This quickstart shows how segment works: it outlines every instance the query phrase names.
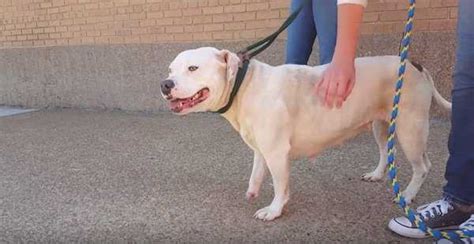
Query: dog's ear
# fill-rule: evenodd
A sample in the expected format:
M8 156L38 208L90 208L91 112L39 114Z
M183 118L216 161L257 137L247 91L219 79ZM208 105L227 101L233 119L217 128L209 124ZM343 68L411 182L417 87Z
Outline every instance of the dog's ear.
M223 61L226 65L226 78L229 82L235 79L238 69L240 60L238 56L236 54L224 49L220 51L220 56Z

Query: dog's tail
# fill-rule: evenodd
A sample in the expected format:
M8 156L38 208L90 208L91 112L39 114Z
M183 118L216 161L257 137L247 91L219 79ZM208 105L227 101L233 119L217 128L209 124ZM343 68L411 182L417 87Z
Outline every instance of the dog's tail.
M452 103L448 101L443 97L442 96L436 88L435 84L432 77L429 72L425 69L422 72L422 73L425 77L427 79L430 81L433 87L433 96L438 105L442 107L449 112L453 111L452 110Z
M438 91L436 88L434 81L432 77L428 71L420 65L416 63L412 62L411 62L415 68L416 68L421 72L425 79L429 80L431 82L433 89L433 96L437 104L442 107L449 112L453 111L452 110L452 106L451 102L447 101Z

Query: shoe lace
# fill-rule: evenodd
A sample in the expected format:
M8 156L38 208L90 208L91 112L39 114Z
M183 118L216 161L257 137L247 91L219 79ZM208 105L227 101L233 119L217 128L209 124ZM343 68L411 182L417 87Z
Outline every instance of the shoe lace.
M417 210L417 211L424 220L429 220L427 219L433 218L437 216L442 216L448 213L450 209L451 210L454 209L453 205L446 199L441 199L425 205L420 206Z
M468 230L470 231L474 231L474 214L472 215L471 215L470 219L469 219L462 224L460 225L460 229ZM474 242L474 237L469 237L471 238L465 238L461 239L459 243L466 244L473 244Z
M470 219L469 219L462 224L460 225L460 229L464 229L474 231L474 214L472 215L471 215Z

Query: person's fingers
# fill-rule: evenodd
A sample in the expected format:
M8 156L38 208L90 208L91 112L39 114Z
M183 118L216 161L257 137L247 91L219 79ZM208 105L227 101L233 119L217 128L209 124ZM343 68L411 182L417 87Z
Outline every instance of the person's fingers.
M329 108L332 108L334 106L334 102L337 94L337 86L339 81L334 79L331 80L327 82L328 87L326 96L325 103Z
M343 102L344 102L347 89L347 88L349 81L345 81L343 82L339 82L337 85L337 93L335 99L335 104L336 108L340 108L341 107Z
M355 85L355 77L352 77L350 80L345 93L344 100L348 99L347 98L351 93Z

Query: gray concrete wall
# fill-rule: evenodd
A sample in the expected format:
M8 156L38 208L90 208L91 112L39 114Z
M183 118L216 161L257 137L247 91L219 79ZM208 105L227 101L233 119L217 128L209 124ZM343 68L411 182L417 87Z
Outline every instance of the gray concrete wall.
M62 107L116 109L153 112L165 109L159 94L159 82L166 77L169 63L180 51L201 46L214 46L236 51L250 43L244 42L234 43L211 43L138 45L118 45L4 49L0 49L0 105L15 105L33 108L47 108ZM455 42L454 33L414 33L413 48L410 53L411 59L417 61L430 70L443 96L449 96L451 87L451 75L454 59ZM365 56L397 54L400 35L386 35L364 36L361 40L359 51L359 56ZM278 40L271 47L257 58L274 65L284 63L284 41ZM310 63L316 64L317 50Z

